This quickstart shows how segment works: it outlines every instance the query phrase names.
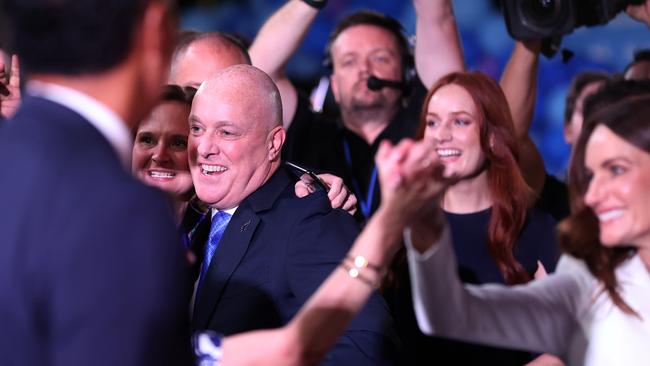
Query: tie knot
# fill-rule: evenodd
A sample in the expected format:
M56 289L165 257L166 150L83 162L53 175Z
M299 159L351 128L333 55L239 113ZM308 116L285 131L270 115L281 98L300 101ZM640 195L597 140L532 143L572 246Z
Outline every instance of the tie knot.
M218 211L212 218L210 233L210 240L216 235L223 232L231 218L233 216L225 211Z

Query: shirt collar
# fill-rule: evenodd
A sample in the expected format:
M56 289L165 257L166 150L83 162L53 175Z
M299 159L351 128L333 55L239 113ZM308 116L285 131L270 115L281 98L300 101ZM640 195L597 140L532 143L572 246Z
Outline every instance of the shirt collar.
M116 152L120 160L127 171L131 171L131 157L133 145L133 137L126 124L115 112L97 100L86 94L74 89L59 85L35 80L32 80L27 83L26 88L28 94L49 100L56 103L64 106L80 115L92 125L105 137Z
M229 209L224 210L220 210L213 208L211 210L211 215L212 219L219 211L224 211L230 215L232 216L237 209L239 207L237 206L234 207Z

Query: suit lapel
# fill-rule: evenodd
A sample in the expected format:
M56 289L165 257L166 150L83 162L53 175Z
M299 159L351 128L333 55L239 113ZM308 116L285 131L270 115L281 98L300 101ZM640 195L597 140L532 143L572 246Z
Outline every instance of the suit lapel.
M194 329L207 329L210 319L226 285L243 258L250 244L254 233L260 220L257 214L245 202L236 210L223 235L212 259L201 289L199 289L192 323Z
M240 264L250 245L260 220L260 215L270 209L288 185L292 184L290 176L282 166L266 183L242 202L233 216L224 233L212 259L201 289L198 290L192 322L193 329L207 329L223 292L234 272Z

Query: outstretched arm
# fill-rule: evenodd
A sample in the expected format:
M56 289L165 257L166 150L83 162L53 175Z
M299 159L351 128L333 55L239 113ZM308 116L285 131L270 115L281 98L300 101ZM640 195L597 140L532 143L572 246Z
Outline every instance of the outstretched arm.
M534 41L516 41L511 56L506 65L500 80L500 85L504 92L509 104L515 126L517 137L520 139L527 135L532 122L536 99L539 56L541 45L540 41L536 40Z
M581 300L589 298L590 282L586 268L581 268L575 259L563 258L556 273L542 279L509 288L505 285L491 284L478 286L462 284L458 276L456 260L451 241L450 231L447 227L439 238L415 233L420 229L413 227L411 233L406 232L405 236L413 297L414 310L421 330L426 334L500 347L550 353L564 357L577 327L576 313L582 310Z
M258 33L249 50L253 65L267 73L274 81L280 90L282 102L284 126L287 130L295 114L297 103L297 91L291 82L284 73L284 69L288 61L299 46L318 13L318 9L309 5L301 0L289 0L267 20Z
M394 147L384 142L378 151L377 162L382 190L382 203L348 253L352 257L362 255L371 266L365 266L360 261L358 267L353 260L344 260L346 267L342 265L335 269L287 326L279 329L252 332L225 338L223 344L223 365L254 365L263 364L294 365L315 364L319 362L375 290L372 284L379 282L386 266L400 245L401 230L416 214L421 215L424 207L438 207L432 204L445 186L431 183L433 178L440 175L440 169L427 158L435 154L425 143L415 143L407 140ZM359 276L355 278L350 268L358 269Z
M418 75L428 90L437 80L446 74L464 69L463 55L453 10L451 0L413 0L417 18L416 24L415 62Z
M532 123L536 100L538 67L541 42L536 40L533 41L516 41L513 51L501 77L500 84L508 102L513 119L519 150L519 164L526 181L536 193L540 193L543 187L545 178L545 169L543 160L529 134L529 130Z

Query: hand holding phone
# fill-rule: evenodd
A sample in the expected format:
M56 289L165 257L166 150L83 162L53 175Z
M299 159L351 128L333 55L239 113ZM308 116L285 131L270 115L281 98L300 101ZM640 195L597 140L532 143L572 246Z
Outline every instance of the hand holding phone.
M316 187L323 190L328 193L330 187L322 181L315 173L296 164L286 161L285 164L290 167L296 171L301 173L300 179L306 184L310 186Z

